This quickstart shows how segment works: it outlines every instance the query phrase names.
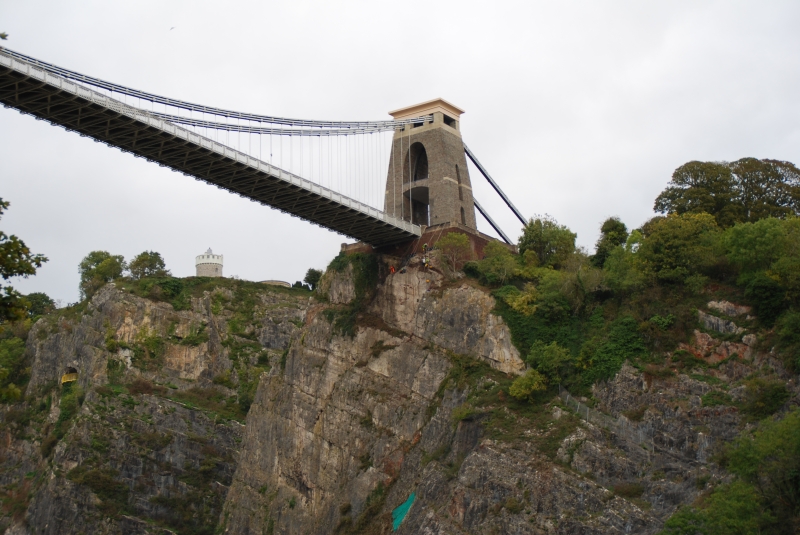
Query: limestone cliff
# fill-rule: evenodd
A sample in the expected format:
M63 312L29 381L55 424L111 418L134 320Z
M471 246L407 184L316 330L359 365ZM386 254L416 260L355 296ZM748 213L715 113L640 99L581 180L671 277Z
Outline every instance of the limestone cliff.
M613 380L593 387L593 408L563 392L542 406L508 399L507 385L526 368L502 319L494 314L494 297L468 279L449 281L413 262L401 272L389 273L381 263L370 286L351 262L325 274L318 295L236 281L187 279L177 288L146 283L108 285L86 305L40 320L27 336L31 373L26 402L5 410L0 461L0 484L13 504L4 518L8 533L202 533L265 534L390 533L393 510L413 493L416 498L397 533L655 533L679 504L692 502L709 484L726 476L710 459L715 447L739 433L745 421L732 402L746 393L726 385L759 369L782 378L796 401L798 388L792 377L729 318L719 321L700 315L695 339L680 353L714 364L701 375L679 367L664 369L624 367ZM71 368L80 374L76 385L63 388L56 381ZM714 316L720 309L710 304L702 314ZM706 403L711 393L723 402Z

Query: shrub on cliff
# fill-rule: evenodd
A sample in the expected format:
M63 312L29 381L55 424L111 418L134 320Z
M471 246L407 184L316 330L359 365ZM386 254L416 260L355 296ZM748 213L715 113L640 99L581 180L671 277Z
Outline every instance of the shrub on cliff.
M781 421L765 420L753 434L746 432L725 449L721 461L736 478L732 483L718 486L712 494L695 506L682 508L666 522L662 535L726 535L732 533L753 533L781 535L796 534L800 528L800 411L793 409Z
M441 259L451 274L459 271L463 268L464 264L472 255L469 239L466 235L456 232L451 232L438 240L435 244L437 256Z
M104 285L109 282L122 276L127 267L126 263L122 255L112 255L106 251L92 251L79 263L80 282L79 286L82 298L89 298Z

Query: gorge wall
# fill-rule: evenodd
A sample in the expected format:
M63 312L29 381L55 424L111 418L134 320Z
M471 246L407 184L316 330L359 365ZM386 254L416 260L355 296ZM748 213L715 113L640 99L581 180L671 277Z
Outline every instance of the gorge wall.
M26 340L32 370L25 403L4 411L0 484L10 498L4 519L7 534L152 533L308 534L392 532L392 511L414 494L415 500L396 533L567 533L656 533L679 504L691 502L725 474L711 461L715 447L740 433L743 418L733 406L703 404L703 395L724 390L734 399L743 393L727 385L756 370L767 369L785 379L796 401L798 384L768 353L750 349L746 331L734 342L727 323L709 319L685 349L706 360L727 352L720 365L702 374L654 374L626 365L613 380L593 387L593 410L564 395L537 406L508 398L507 386L525 367L489 292L468 279L451 281L412 262L403 273L385 273L381 264L375 286L365 290L354 263L325 274L318 294L223 279L195 285L191 299L180 304L155 285L145 292L119 284L106 286L82 309L64 311L36 322ZM65 389L56 383L70 367L80 372L77 383ZM703 315L719 314L712 306Z

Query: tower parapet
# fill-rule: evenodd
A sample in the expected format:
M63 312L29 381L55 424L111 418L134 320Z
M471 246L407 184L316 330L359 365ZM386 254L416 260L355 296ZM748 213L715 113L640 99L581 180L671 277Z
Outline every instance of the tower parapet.
M457 223L473 229L477 229L471 185L460 128L460 117L465 111L440 98L389 112L395 120L420 117L420 122L409 124L395 131L388 171L384 210L388 214L419 225L430 226L448 223ZM433 115L433 121L424 118Z
M196 276L213 277L223 277L223 255L214 255L210 247L205 253L196 257Z

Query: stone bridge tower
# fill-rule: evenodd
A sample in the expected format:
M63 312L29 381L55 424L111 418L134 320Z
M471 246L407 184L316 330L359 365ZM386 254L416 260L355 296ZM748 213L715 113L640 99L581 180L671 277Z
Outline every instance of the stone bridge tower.
M460 131L460 116L464 111L442 99L437 99L389 112L395 120L429 116L434 118L410 124L395 132L389 164L384 212L418 225L431 226L448 223L456 223L476 230L476 223L472 192L463 143Z

